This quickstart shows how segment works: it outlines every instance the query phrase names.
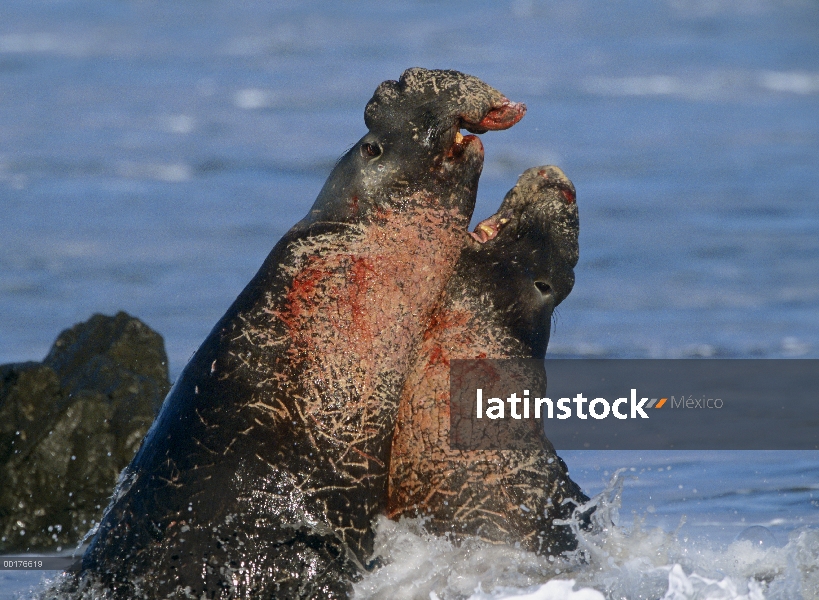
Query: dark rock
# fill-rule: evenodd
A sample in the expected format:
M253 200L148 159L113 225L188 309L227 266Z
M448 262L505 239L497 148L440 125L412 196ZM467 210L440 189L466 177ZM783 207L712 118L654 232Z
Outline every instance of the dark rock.
M76 543L98 522L121 470L130 462L170 387L163 337L135 318L121 311L114 317L98 315L61 333L42 363L32 362L0 365L0 552L17 552L68 546Z

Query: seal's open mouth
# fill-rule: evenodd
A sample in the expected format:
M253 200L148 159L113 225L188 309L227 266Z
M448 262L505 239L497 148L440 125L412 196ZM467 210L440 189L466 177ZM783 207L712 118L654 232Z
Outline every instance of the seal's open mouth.
M526 104L513 102L504 97L500 104L490 109L484 117L479 122L475 123L462 119L462 127L472 133L477 134L492 130L504 130L511 127L523 118L526 112Z
M453 157L457 157L463 154L469 144L477 142L482 145L476 135L462 135L460 130L464 129L473 134L478 134L493 130L504 130L511 127L523 118L526 112L526 104L513 102L504 97L500 104L490 109L479 122L472 122L462 116L458 119L454 128L453 139L449 154Z
M463 155L467 148L471 143L475 143L478 150L482 151L483 147L479 138L475 135L468 135L466 136L462 135L459 128L457 128L454 134L454 138L452 144L448 153L448 157L454 158L458 158Z

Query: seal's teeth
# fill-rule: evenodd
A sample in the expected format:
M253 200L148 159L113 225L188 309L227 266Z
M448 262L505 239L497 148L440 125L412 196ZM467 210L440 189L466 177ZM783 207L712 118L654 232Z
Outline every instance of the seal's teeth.
M479 230L486 234L487 239L493 239L497 234L497 229L488 224L482 223L477 226Z
M459 132L461 131L456 131L454 141L455 144L461 144L464 138L464 136Z

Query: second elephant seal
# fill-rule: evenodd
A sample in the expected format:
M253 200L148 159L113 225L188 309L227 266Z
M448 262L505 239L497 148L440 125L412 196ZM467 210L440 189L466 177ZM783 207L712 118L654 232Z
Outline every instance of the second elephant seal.
M555 555L576 545L569 527L553 523L570 516L574 505L589 500L568 476L567 468L545 436L541 420L513 421L522 437L529 437L534 449L485 450L461 450L450 448L450 360L462 359L544 358L549 338L552 312L574 287L574 267L578 259L578 218L574 186L558 167L548 166L527 169L507 195L497 213L479 224L474 235L477 241L465 247L430 324L401 399L391 454L388 509L390 517L425 516L424 527L431 532L475 536L494 543L520 544L528 550Z

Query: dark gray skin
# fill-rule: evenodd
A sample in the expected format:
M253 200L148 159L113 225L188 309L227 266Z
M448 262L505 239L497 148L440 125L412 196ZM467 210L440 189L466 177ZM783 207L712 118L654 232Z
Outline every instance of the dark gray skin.
M456 438L463 432L476 442L459 449L451 447L450 411L459 410L450 403L450 361L457 359L543 359L547 348L553 311L568 295L574 284L574 267L578 259L578 220L574 186L557 167L545 166L527 170L506 197L497 213L477 226L473 242L465 247L433 317L401 399L391 455L388 512L391 518L425 516L424 528L437 534L472 535L493 543L515 544L538 553L556 555L577 545L569 527L555 524L554 520L569 518L575 505L589 500L568 476L568 470L544 434L542 420L496 421L497 430L467 422L464 430L455 429ZM545 373L540 362L529 361L510 381L528 381L527 388L545 390ZM498 443L491 450L485 440Z
M574 185L557 166L542 166L527 169L508 193L496 214L481 222L471 236L481 245L468 245L458 263L451 287L459 285L465 290L479 291L471 282L483 281L493 308L485 317L493 326L506 328L517 343L510 342L509 357L545 358L551 328L551 321L554 310L571 293L575 280L574 269L579 257L579 222Z
M453 71L407 70L399 82L383 82L366 107L365 119L369 132L339 160L307 217L285 234L182 372L134 460L125 471L75 578L62 586L72 592L112 598L346 598L373 549L372 519L385 510L389 453L399 395L427 317L455 265L474 204L484 153L477 137L457 134L460 127L476 132L510 127L524 115L525 107L513 103L476 78Z

